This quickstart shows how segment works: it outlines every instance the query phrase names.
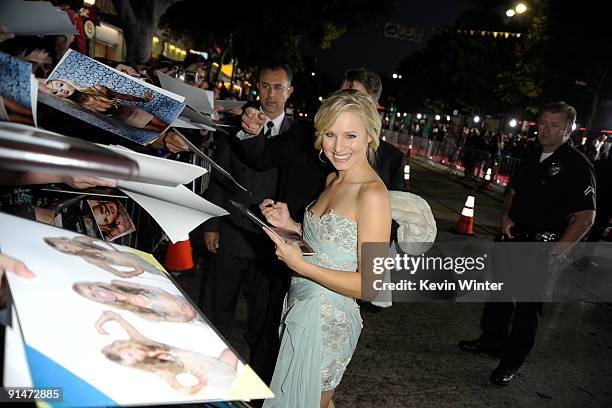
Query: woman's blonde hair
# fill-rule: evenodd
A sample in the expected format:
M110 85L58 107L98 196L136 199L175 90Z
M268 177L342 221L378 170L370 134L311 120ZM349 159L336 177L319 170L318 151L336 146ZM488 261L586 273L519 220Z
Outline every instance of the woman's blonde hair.
M314 123L316 135L315 142L315 148L321 151L323 138L325 134L333 125L341 114L345 112L350 112L358 115L362 121L370 140L367 147L367 157L370 164L374 164L375 154L379 146L379 136L382 126L379 114L373 101L363 92L352 89L344 89L335 92L325 99L316 114L314 119Z
M57 78L52 79L48 79L45 84L47 88L51 89L52 83L55 82L63 82L69 85L79 92L90 94L100 94L101 92L93 86L89 86L80 84L67 79Z
M114 340L111 344L104 347L101 351L104 356L115 363L125 366L156 373L167 373L174 376L185 371L183 362L179 359L172 358L172 347L165 344L154 342L129 339L130 340ZM127 345L132 348L140 350L146 353L161 351L167 354L166 358L161 358L158 356L151 357L147 355L143 360L131 363L127 362L118 351L118 349Z
M69 85L75 89L75 91L68 99L78 102L82 99L83 95L88 95L99 101L110 104L116 103L116 99L108 96L103 92L95 86L90 86L82 85L67 79L53 78L55 79L49 79L45 84L46 87L51 90L53 82L63 82Z

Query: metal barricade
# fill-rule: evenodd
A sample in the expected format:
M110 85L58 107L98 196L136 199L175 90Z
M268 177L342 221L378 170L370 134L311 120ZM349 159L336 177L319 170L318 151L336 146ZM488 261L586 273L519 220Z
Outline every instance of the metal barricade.
M202 195L208 186L210 180L211 168L209 163L203 159L193 154L191 162L195 165L206 169L206 173L197 179L192 182L191 188L194 193L198 195Z
M403 143L395 143L396 147L405 152L410 149L412 155L420 156L432 161L443 164L454 170L463 172L466 177L473 178L486 179L487 174L490 170L491 181L500 185L505 186L509 183L511 177L517 171L520 159L508 156L504 156L500 158L493 156L487 151L472 148L463 146L458 146L454 143L444 142L429 139L404 133L400 133L397 138Z
M500 160L497 167L493 177L494 182L503 186L507 186L511 179L518 169L519 165L521 161L520 159L508 156L503 156Z
M491 154L488 152L468 147L460 147L461 152L459 156L464 174L467 178L484 178L488 168L492 167Z

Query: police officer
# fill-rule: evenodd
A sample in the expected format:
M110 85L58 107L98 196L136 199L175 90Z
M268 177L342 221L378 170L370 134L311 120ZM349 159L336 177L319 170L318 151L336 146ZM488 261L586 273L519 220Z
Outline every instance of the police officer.
M588 232L595 219L595 178L592 164L568 142L576 116L576 110L564 102L553 102L541 107L537 136L540 147L524 160L505 197L505 205L501 221L503 240L519 242L556 241L551 251L551 257L561 257ZM485 303L480 325L482 333L478 339L459 342L459 347L465 351L475 353L486 353L494 357L501 357L500 363L490 376L490 381L497 385L509 385L534 345L536 333L543 306L542 302Z

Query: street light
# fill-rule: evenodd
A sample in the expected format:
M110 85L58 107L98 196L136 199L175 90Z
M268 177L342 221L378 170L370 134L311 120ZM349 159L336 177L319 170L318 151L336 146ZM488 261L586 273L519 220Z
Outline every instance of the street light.
M401 113L399 112L398 111L396 115L398 118L401 117Z
M398 76L398 79L402 79L402 75L400 73Z
M446 120L449 121L451 120L449 119L451 119L449 115L446 115Z
M515 127L517 126L517 120L513 118L514 119L511 119L509 123L510 127L514 128Z
M418 118L416 119L421 119L422 117L423 116L419 113L417 113L416 117Z
M519 3L515 8L515 9L518 14L522 14L523 13L527 10L527 6L523 3Z
M440 120L441 116L438 114L435 115L435 120L438 121Z
M321 96L319 96L318 99L321 103L323 101L323 97Z
M398 78L398 74L397 73L393 73L395 74L392 74L393 79L397 79Z
M512 17L516 14L515 10L511 9L508 9L505 14L506 14L507 17Z
M315 77L314 76L317 74L315 72L311 72L311 76Z
M474 123L479 123L480 121L480 117L477 115L475 115L473 119Z

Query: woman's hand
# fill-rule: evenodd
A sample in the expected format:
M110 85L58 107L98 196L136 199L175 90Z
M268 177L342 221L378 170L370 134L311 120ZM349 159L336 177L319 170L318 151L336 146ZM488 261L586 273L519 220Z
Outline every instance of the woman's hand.
M98 320L95 325L96 329L100 334L104 335L108 335L108 332L105 331L103 327L104 324L109 321L116 321L122 318L121 317L121 316L115 312L111 311L104 311L101 316Z
M144 95L143 99L148 102L149 101L150 101L154 98L153 94L151 90L147 90Z
M276 227L296 231L296 223L292 220L286 203L276 202L270 199L265 199L260 203L259 207L267 222Z
M208 378L205 373L195 372L190 373L195 376L198 381L198 383L190 387L189 388L189 394L191 395L195 394L201 390L208 385Z
M78 189L82 189L94 187L116 187L116 181L114 180L101 178L97 177L77 176L63 176L60 181L74 188Z
M5 271L10 271L14 273L18 276L25 278L34 278L35 274L30 270L27 267L24 263L16 259L4 254L0 254L0 280L1 280Z
M294 242L286 243L278 237L267 228L263 228L264 232L270 237L276 246L275 254L277 255L278 259L282 261L291 269L303 275L303 266L306 261L297 243Z

